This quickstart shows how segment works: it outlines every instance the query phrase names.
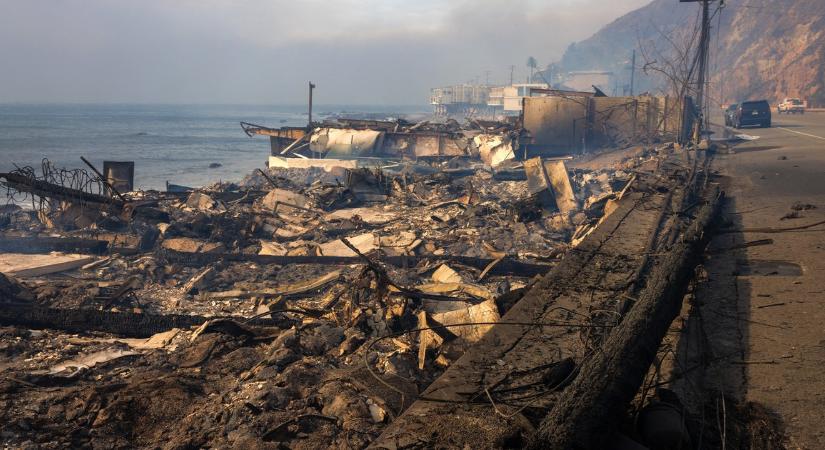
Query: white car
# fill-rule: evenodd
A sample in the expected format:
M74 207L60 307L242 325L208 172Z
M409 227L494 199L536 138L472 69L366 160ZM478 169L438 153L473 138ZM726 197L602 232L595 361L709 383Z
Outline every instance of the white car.
M777 106L777 111L779 114L783 113L789 114L793 114L797 113L804 114L805 110L805 102L797 98L786 98Z

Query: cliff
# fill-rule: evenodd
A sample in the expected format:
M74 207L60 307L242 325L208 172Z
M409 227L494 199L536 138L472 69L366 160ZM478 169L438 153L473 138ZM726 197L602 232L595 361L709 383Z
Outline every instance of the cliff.
M804 98L812 105L825 105L825 9L821 0L729 0L724 8L714 16L711 45L711 75L710 98L721 103L760 98L775 101L787 96ZM620 83L628 83L631 52L637 50L636 92L647 90L656 91L667 87L666 77L654 70L668 61L679 60L679 54L694 35L701 8L699 3L680 3L675 0L655 0L649 4L620 18L603 28L593 36L569 47L560 64L565 71L586 70L611 70L619 77ZM711 4L712 12L716 9L718 1Z

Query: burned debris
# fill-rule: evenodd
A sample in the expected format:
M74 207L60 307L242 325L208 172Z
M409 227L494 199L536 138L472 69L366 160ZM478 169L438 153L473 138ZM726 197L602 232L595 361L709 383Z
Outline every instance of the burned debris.
M451 376L469 368L500 380L487 390L458 393L448 401L465 401L469 394L482 415L504 414L524 396L537 400L515 425L506 420L478 435L498 442L535 425L557 394L542 399L538 383L560 391L583 369L583 356L602 344L629 306L604 293L577 304L572 293L553 291L571 304L549 315L567 330L529 337L555 342L540 352L554 353L536 367L512 367L506 358L473 365L479 348L498 335L505 342L539 317L529 313L561 270L575 278L568 259L581 262L587 253L605 265L578 268L588 283L614 285L624 276L635 284L640 266L618 254L601 262L590 241L604 238L602 230L636 213L643 224L669 207L675 180L687 181L684 160L673 162L674 147L649 141L637 147L564 155L519 122L417 122L340 119L306 128L271 128L242 122L244 133L270 137L269 169L252 172L239 182L192 188L170 184L165 192L124 189L96 170L57 171L45 160L40 173L28 167L0 175L0 183L15 201L0 210L0 273L0 332L2 339L0 386L4 442L20 447L108 447L343 448L385 445L400 434L417 438L414 425L403 429L411 413L437 398L433 390ZM656 246L684 231L675 221L657 232ZM646 137L660 128L651 118Z

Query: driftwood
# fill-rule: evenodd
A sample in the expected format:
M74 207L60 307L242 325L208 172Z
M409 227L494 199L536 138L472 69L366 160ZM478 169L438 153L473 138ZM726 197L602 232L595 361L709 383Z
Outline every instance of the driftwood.
M704 231L716 214L718 203L718 187L706 195L707 201L686 231L684 236L651 271L646 286L641 292L636 303L607 339L601 351L585 361L575 381L563 392L558 401L542 423L527 448L560 450L608 448L608 442L625 412L628 404L635 396L656 356L657 351L673 320L678 316L685 291L707 241Z

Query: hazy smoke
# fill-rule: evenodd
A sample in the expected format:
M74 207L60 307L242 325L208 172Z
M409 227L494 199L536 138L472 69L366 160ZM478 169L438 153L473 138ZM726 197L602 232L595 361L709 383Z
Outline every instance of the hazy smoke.
M542 65L559 58L571 41L584 39L605 24L648 0L615 0L609 3L592 0L495 0L475 1L421 0L414 2L394 0L244 0L240 1L144 0L139 2L106 0L0 0L0 60L0 102L92 102L303 103L307 79L317 83L318 103L381 104L425 104L430 86L486 78L485 70L493 83L509 80L509 64L516 65L516 79L524 79L526 56L534 55Z

